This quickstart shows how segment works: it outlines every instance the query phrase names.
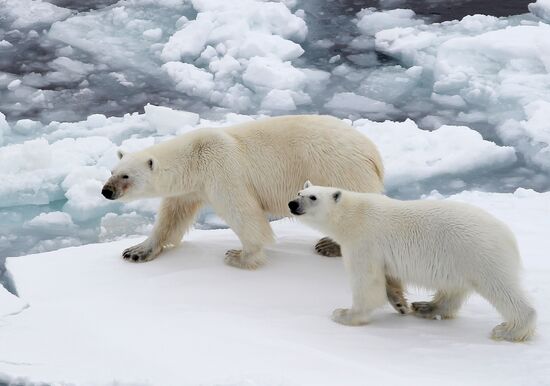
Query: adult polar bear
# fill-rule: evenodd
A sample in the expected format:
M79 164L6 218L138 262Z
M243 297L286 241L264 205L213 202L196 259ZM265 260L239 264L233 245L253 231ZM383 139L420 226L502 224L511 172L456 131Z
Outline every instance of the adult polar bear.
M347 325L360 325L368 322L372 311L386 302L384 283L386 275L402 280L406 283L437 290L433 301L412 303L414 314L426 318L453 318L470 292L475 291L488 300L504 316L505 322L493 328L492 337L498 340L522 341L531 337L535 331L536 312L529 303L520 284L520 258L514 235L505 224L479 208L459 202L432 200L400 201L377 194L349 192L336 188L312 186L307 182L297 199L289 202L290 210L303 222L328 235L341 244L344 262L349 274L352 287L352 309L335 309L332 320Z
M136 153L124 155L119 152L120 161L102 190L105 198L127 200L159 196L163 199L153 232L145 241L124 251L123 256L130 261L141 262L152 260L167 246L179 244L185 231L190 227L197 212L204 205L211 205L237 235L242 243L242 250L227 250L225 261L230 265L251 270L264 262L263 247L274 239L267 216L285 217L290 215L287 204L307 178L320 184L340 186L353 191L366 192L381 192L383 188L383 168L381 159L376 147L369 139L339 119L330 116L298 115L263 119L223 128L202 128ZM403 314L408 310L399 283L389 281L388 292L395 308ZM317 252L327 255L340 253L338 246L324 239L317 244Z
M263 247L274 240L267 215L278 217L291 216L287 204L307 178L322 184L331 184L362 192L381 192L383 188L383 165L376 147L368 138L338 119L328 116L299 115L262 119L224 128L201 128L133 154L119 154L120 160L102 192L106 198L126 201L146 197L163 197L163 201L152 235L142 243L126 250L123 256L132 261L141 262L153 259L167 246L179 244L184 232L190 227L197 212L205 204L211 205L216 213L225 220L241 241L243 250L229 250L226 255L226 262L231 265L249 269L256 268L264 262Z

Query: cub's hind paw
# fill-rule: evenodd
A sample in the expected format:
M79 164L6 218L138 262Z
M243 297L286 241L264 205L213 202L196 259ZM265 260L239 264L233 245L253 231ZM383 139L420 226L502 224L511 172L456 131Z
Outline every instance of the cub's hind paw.
M514 328L508 323L504 322L494 327L491 334L491 338L494 340L505 340L511 342L521 342L530 339L532 336L534 331L532 329L524 328Z

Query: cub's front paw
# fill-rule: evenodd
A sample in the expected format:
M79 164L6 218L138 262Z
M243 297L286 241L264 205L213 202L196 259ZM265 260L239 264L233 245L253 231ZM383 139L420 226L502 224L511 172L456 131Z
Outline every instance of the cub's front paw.
M144 242L128 248L124 250L122 255L125 260L132 262L146 262L152 260L157 257L160 251L156 251L146 240Z
M332 320L340 324L351 326L363 325L368 323L368 315L363 313L359 313L351 309L340 308L333 311L332 316Z

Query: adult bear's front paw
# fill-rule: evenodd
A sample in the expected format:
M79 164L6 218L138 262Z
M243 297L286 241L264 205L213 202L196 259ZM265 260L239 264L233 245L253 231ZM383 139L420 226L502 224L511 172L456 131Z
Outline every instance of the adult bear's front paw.
M265 262L263 257L261 253L253 254L245 254L242 250L230 249L225 254L225 263L231 266L243 269L253 270L259 268Z
M160 251L155 251L151 245L147 240L137 245L128 248L124 250L122 255L125 260L132 262L146 262L152 260L157 257L157 256Z

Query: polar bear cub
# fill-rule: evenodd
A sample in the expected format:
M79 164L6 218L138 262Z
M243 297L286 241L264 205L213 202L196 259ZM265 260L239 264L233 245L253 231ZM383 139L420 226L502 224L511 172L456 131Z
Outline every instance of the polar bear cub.
M535 331L536 312L529 303L520 285L520 257L514 235L505 224L479 208L459 202L427 200L399 201L379 194L357 193L329 187L313 186L308 181L296 199L288 203L291 212L306 224L326 234L341 245L343 259L351 281L353 299L351 309L336 309L332 316L334 321L347 325L368 324L372 310L386 303L385 274L402 282L437 290L433 301L413 303L413 312L418 316L426 318L453 318L470 292L475 291L488 300L506 319L492 330L492 338L497 340L522 341L531 337Z

